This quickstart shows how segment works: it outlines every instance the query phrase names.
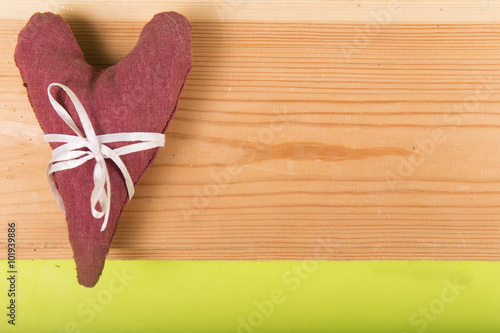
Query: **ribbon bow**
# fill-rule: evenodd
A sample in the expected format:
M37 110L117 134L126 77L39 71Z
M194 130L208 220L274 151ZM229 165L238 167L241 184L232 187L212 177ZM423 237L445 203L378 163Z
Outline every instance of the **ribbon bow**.
M117 166L123 175L130 200L134 194L134 185L130 175L125 165L119 156L136 152L164 146L165 137L162 133L140 132L133 132L96 135L89 118L82 104L71 89L60 83L51 83L47 89L48 97L55 111L77 135L51 134L44 135L44 142L60 142L65 143L52 151L52 158L47 165L46 172L50 187L61 209L65 213L64 205L62 199L55 186L53 173L59 171L75 168L90 160L95 159L96 163L93 172L94 188L91 195L91 205L92 215L97 219L105 217L101 227L101 232L106 229L109 216L111 199L111 187L109 174L106 164L106 159L111 159ZM58 103L51 94L51 89L54 85L62 88L69 96L79 116L85 135L83 135L65 108ZM137 142L114 149L110 148L104 144L113 142ZM99 202L100 210L96 207Z

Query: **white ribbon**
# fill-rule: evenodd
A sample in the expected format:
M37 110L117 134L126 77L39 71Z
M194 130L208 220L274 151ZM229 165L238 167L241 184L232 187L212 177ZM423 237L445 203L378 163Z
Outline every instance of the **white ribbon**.
M50 102L57 113L77 135L51 134L44 135L44 142L60 142L65 143L52 151L52 158L46 167L46 172L50 187L61 209L65 213L64 206L61 197L56 188L53 175L54 172L75 168L92 159L96 160L93 174L94 186L91 196L90 202L93 216L97 219L105 217L101 227L101 232L106 229L109 216L111 199L111 187L109 174L105 159L111 159L117 166L123 175L130 200L134 194L134 185L130 175L125 165L119 156L136 152L164 146L165 137L162 133L139 132L117 133L100 135L96 135L88 116L80 101L71 89L60 83L52 83L48 86L47 91ZM79 116L85 136L80 131L66 109L53 98L50 89L55 86L62 88L69 96ZM137 142L114 149L110 148L104 144L113 142ZM96 208L98 202L101 210Z

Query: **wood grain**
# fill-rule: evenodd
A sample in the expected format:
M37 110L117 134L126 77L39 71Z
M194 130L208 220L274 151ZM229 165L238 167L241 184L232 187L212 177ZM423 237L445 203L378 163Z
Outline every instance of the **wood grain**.
M197 14L191 17L194 65L179 105L179 109L167 132L167 143L136 189L136 196L126 208L120 221L109 259L458 259L500 260L500 24L494 22L449 23L443 22L203 20ZM42 133L31 110L18 70L12 60L16 37L26 20L12 14L0 26L0 216L5 230L7 221L17 221L19 258L72 258L64 219L45 181L44 171L51 150L42 141ZM64 12L89 62L101 68L117 63L134 45L146 20L109 16L105 21L79 15L76 1L75 10ZM0 238L0 258L5 258L5 237ZM449 21L458 22L461 16L451 16Z

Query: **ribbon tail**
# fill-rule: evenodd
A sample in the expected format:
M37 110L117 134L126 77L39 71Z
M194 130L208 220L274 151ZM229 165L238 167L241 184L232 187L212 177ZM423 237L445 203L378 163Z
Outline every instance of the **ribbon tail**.
M105 184L107 188L104 217L104 220L100 231L102 232L106 229L109 218L110 213L111 201L111 183L109 173L105 163L107 163L103 159L104 164L105 182Z
M53 162L49 162L46 167L46 176L48 180L49 186L58 204L64 215L66 215L64 204L62 200L62 198L57 189L55 183L53 175L53 171L50 170Z
M108 158L112 160L119 169L121 172L125 182L129 198L129 202L131 200L135 192L134 185L131 177L129 173L127 168L124 163L115 151L108 147L104 145L102 147L103 154Z

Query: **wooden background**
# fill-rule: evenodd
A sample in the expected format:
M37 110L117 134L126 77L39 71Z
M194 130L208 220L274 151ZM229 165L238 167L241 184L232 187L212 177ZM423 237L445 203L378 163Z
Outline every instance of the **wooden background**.
M54 11L68 20L90 63L100 68L114 64L133 47L143 26L156 12L176 10L191 20L194 64L176 114L167 132L167 144L136 189L136 196L124 211L108 259L127 259L500 259L500 6L496 1L358 1L220 1L1 1L0 6L0 206L1 225L0 247L5 249L7 221L17 222L18 258L72 258L64 218L50 192L44 172L51 153L34 116L13 57L17 34L34 11ZM0 258L6 258L6 251L0 249Z

